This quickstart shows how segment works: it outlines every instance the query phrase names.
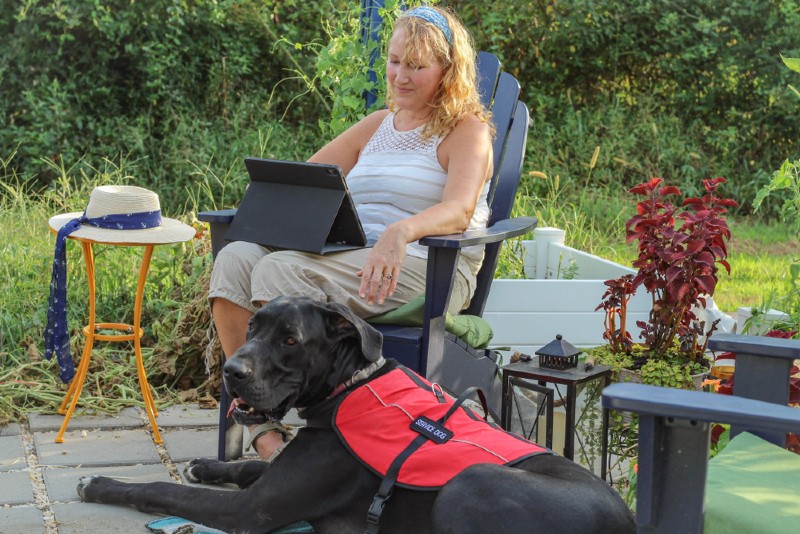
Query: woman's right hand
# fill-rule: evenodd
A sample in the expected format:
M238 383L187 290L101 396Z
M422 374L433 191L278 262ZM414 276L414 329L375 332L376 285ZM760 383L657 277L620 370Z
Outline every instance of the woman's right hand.
M361 283L358 295L370 305L377 303L382 304L387 296L392 296L395 292L406 252L406 246L408 242L404 237L399 225L390 225L383 233L373 247L362 269L356 273L361 279Z

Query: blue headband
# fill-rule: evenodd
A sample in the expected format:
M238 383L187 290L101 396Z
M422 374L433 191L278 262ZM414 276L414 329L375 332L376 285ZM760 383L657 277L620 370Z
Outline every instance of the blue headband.
M419 6L405 13L405 15L419 18L436 26L444 35L448 43L452 46L453 42L452 33L446 18L438 11L428 6Z

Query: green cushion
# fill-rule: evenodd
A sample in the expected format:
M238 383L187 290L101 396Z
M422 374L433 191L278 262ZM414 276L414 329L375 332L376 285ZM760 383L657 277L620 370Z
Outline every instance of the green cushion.
M800 527L800 456L770 443L756 436L745 432L733 439L720 454L709 461L706 491L704 534L719 534L778 533L797 532Z
M452 315L448 313L445 319L445 330L458 337L474 348L483 348L487 347L493 336L492 328L483 318L471 315ZM424 311L424 294L420 296L394 310L366 319L371 324L388 324L417 327L421 327L423 323Z

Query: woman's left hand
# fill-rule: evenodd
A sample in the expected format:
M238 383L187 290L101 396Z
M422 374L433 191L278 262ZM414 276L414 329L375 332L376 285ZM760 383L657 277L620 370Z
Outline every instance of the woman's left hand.
M407 241L403 238L402 232L395 226L389 226L383 233L372 249L363 268L355 274L361 278L361 283L359 291L359 296L371 305L375 303L382 304L387 296L393 295L396 289L401 269L406 252Z

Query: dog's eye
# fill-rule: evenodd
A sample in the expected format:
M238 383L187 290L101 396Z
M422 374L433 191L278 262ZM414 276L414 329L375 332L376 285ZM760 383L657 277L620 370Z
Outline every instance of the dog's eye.
M293 337L286 337L283 343L289 346L292 346L297 344L297 340Z

